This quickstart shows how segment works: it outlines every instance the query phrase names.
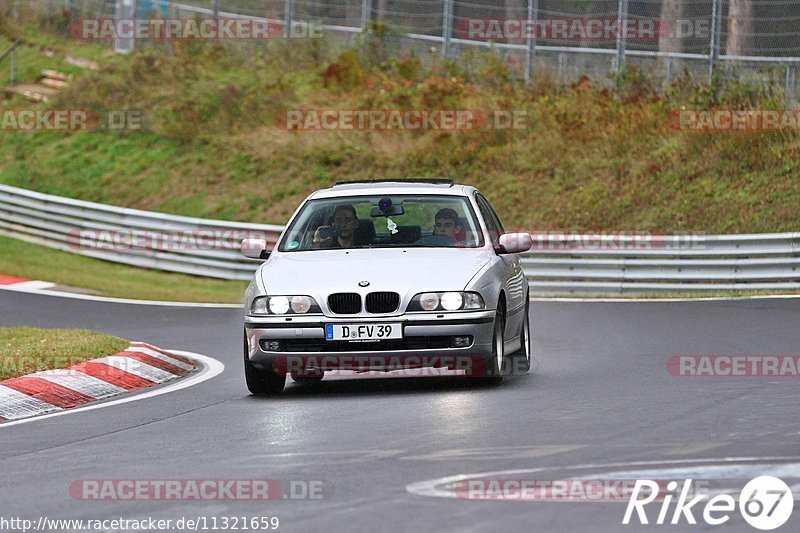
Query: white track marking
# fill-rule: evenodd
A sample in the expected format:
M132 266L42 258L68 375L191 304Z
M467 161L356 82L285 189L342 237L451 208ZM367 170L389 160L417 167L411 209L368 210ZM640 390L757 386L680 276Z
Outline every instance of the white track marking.
M156 383L161 383L175 378L177 375L160 369L129 357L113 355L93 360L91 362L104 364Z
M149 348L132 345L132 346L125 350L125 352L133 352L145 354L163 361L184 370L193 370L193 366L161 352L150 349Z
M61 408L5 386L0 385L0 416L7 420L13 420L31 416L37 414L60 410Z
M58 291L40 290L35 290L23 288L18 288L14 285L1 285L0 290L37 294L49 296L91 301L126 304L157 306L180 307L215 308L232 308L239 309L243 308L243 304L226 304L204 303L176 302L129 299L106 297Z
M141 389L140 393L132 393L120 399L87 405L87 406L64 410L57 412L4 423L0 424L0 432L6 428L20 424L33 422L48 418L92 410L105 408L153 397L187 388L211 379L222 373L225 368L223 363L209 356L177 350L167 350L174 353L197 361L201 364L198 372L159 388L153 389Z
M100 399L127 392L125 389L75 370L51 370L32 374L32 377L40 378L73 390L96 399Z
M421 496L457 499L459 497L454 490L446 490L440 487L444 485L452 485L464 480L485 478L501 476L509 476L559 470L565 471L590 469L597 470L605 470L658 465L678 465L701 464L705 463L712 467L723 463L779 461L792 462L799 461L800 457L729 457L727 458L710 458L679 460L643 461L603 464L594 464L542 467L527 469L519 469L455 475L412 483L406 486L407 492Z
M55 286L56 284L44 281L33 280L31 281L21 282L12 284L15 288L20 289L27 289L36 291L45 290Z

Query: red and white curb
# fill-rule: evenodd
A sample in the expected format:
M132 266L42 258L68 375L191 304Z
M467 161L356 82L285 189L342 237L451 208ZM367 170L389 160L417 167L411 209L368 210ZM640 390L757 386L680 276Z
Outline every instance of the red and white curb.
M0 286L12 287L16 289L39 290L45 290L53 287L56 285L50 282L35 280L30 280L13 276L4 275L0 275Z
M146 343L132 342L127 350L105 357L87 361L63 369L43 371L0 382L0 423L69 409L128 392L149 387L177 379L194 371L196 366L190 359L160 349Z

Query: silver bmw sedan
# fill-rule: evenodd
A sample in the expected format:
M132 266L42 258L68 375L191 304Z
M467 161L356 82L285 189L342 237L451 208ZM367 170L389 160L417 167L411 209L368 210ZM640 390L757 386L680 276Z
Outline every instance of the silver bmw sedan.
M533 243L529 233L507 233L488 200L474 187L454 184L448 180L403 180L395 181L344 182L311 194L294 213L273 250L268 251L264 240L244 239L241 251L248 257L266 259L256 272L246 292L244 324L244 364L247 387L253 394L277 394L284 389L287 373L296 381L320 381L328 371L389 372L401 369L445 368L460 371L474 379L496 383L513 370L527 371L530 367L529 308L528 286L517 253L528 251Z

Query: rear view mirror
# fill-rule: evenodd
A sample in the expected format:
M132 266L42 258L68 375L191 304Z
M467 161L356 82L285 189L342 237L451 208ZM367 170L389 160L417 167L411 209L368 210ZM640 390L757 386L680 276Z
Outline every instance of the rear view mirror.
M508 233L500 236L499 241L500 246L502 249L502 253L517 253L526 252L530 250L533 244L533 239L529 233Z
M398 216L404 214L404 210L403 206L399 205L392 205L386 207L382 209L379 207L375 207L371 210L370 217L379 217Z
M246 238L241 241L241 253L246 257L254 259L267 259L269 256L269 251L266 250L267 244L265 239L261 238Z

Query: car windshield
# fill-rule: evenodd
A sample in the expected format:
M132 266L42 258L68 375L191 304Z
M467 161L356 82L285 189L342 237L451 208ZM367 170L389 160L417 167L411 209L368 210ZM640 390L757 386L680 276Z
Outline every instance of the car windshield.
M446 195L394 195L390 196L353 196L308 201L292 222L279 246L280 252L293 252L337 248L416 247L449 247L472 248L483 246L483 236L471 206L465 197Z

